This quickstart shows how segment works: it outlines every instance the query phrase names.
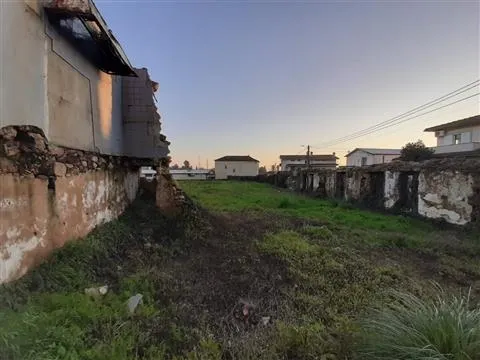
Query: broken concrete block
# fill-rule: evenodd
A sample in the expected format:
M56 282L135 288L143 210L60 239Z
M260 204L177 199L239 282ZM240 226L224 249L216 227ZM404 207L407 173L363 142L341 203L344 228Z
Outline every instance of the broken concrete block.
M55 162L54 167L54 172L55 176L62 177L66 175L67 167L65 164L59 162Z
M128 310L130 314L134 314L134 313L136 309L142 302L143 295L141 294L136 294L128 299L127 304Z
M6 140L11 140L15 139L16 135L17 135L17 131L14 127L10 126L8 126L1 129L0 130L0 137L1 137Z

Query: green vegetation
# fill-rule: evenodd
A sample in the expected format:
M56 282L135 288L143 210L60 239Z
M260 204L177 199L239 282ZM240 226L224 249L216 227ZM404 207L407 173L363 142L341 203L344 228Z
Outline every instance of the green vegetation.
M427 359L442 360L446 359L459 360L471 360L480 358L480 308L470 309L469 297L455 296L440 292L436 299L426 301L410 294L400 293L395 293L395 301L387 308L378 310L365 320L362 330L362 341L359 347L359 352L363 359L369 360L392 359L404 359L408 360Z
M140 198L117 220L100 227L83 239L72 242L58 251L46 262L16 282L0 287L0 359L137 359L174 360L256 359L273 360L296 359L414 359L471 360L478 354L478 306L480 278L479 247L470 234L454 230L440 230L429 224L405 217L363 211L341 203L306 198L260 184L243 182L186 182L180 183L189 196L206 209L188 210L177 218L162 217L150 199ZM470 303L439 298L431 280L439 282L446 292L459 293L472 286ZM137 293L143 294L143 302L132 315L127 311L126 300ZM85 288L108 285L108 294L92 298L84 293ZM437 353L415 353L417 347L428 345L436 346ZM410 348L404 357L394 357L396 347ZM391 292L415 294L392 298ZM395 332L390 331L389 324L395 324Z

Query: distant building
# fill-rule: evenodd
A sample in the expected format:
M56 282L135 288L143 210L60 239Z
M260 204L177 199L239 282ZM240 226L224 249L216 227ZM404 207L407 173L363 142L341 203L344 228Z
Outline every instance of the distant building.
M302 155L280 155L281 167L281 171L290 171L294 169L307 169L307 155L306 154ZM333 154L317 155L310 155L310 168L315 169L336 169L338 157L337 158L334 152Z
M347 161L346 165L349 167L360 166L365 166L377 164L388 163L394 159L400 157L401 149L390 149L368 148L357 148L350 152L346 155Z
M471 117L431 127L424 130L426 132L434 132L437 139L437 145L434 149L436 154L465 153L472 152L480 149L480 115L476 115Z
M220 180L226 179L229 177L240 177L257 176L259 169L259 161L249 156L225 156L215 160L215 179Z
M207 180L211 171L206 169L172 169L169 171L173 179L178 180Z

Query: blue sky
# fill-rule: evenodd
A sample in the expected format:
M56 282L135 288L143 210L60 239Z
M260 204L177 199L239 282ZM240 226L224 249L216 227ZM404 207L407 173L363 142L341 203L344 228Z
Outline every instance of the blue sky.
M96 4L135 67L147 67L153 79L161 84L157 94L164 132L172 143L171 154L174 162L182 163L186 158L193 164L212 165L215 158L227 155L251 155L267 166L277 162L279 154L295 154L302 151L301 144L320 144L349 134L395 116L480 78L480 6L478 2L304 2L231 1L225 2L105 1L96 0ZM436 143L433 135L422 133L425 127L480 113L478 97L368 136L327 148L315 148L313 153L330 153L334 151L341 157L355 147L400 147L407 142L422 139L429 145Z

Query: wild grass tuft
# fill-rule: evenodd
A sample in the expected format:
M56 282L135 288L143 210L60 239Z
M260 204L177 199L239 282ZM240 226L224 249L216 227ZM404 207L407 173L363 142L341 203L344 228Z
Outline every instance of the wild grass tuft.
M360 359L377 360L391 359L414 360L474 360L480 358L480 307L473 307L470 303L470 296L449 296L440 290L435 299L426 301L407 293L395 293L395 301L385 309L374 311L372 315L363 322L362 338L359 344Z

